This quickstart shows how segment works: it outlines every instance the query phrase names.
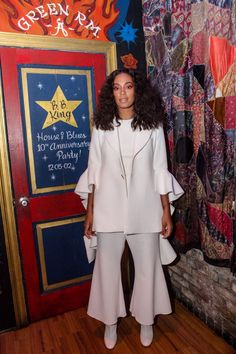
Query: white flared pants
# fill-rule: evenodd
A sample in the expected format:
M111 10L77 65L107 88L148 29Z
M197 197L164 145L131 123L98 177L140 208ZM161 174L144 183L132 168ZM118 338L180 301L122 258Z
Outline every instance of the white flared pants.
M149 325L153 324L155 315L160 314L168 314L172 311L167 287L160 259L159 242L159 234L136 234L126 235L123 233L97 233L97 251L88 306L88 314L108 325L113 324L117 322L118 317L125 317L126 313L123 290L121 279L121 259L124 249L126 239L130 249L134 260L135 274L134 284L130 306L130 310L132 314L138 322L145 325Z

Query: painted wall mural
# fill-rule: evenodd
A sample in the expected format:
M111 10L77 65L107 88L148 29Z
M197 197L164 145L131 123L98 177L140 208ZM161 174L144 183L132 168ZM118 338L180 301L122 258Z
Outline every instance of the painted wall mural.
M45 35L58 37L109 41L117 42L118 66L123 67L145 70L145 61L144 40L142 28L142 5L141 0L85 0L81 1L75 0L17 0L0 0L0 31L29 34Z
M235 198L236 184L236 42L236 8L235 1L225 0L196 0L192 1L176 0L143 0L143 19L146 44L146 51L149 76L156 87L160 91L165 102L168 115L167 128L171 163L173 171L185 191L185 195L176 205L176 226L174 243L179 251L184 252L193 247L202 249L205 258L209 263L230 267L236 274L236 224L232 209Z
M83 1L49 1L45 0L43 1L25 0L21 1L3 0L0 5L1 13L1 30L12 32L19 32L31 34L47 35L65 37L77 37L85 39L91 39L96 38L102 40L108 40L107 28L113 24L117 19L119 12L115 7L113 1L95 1L91 0Z

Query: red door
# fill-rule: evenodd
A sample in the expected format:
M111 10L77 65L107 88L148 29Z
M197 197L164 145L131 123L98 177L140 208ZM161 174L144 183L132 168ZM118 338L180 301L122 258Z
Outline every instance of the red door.
M104 54L90 54L74 52L13 48L0 48L2 79L10 158L19 239L28 305L30 319L33 321L84 305L87 301L89 291L92 268L87 262L83 241L83 218L84 210L79 198L73 192L75 184L86 166L90 136L90 123L98 92L106 76L106 63Z

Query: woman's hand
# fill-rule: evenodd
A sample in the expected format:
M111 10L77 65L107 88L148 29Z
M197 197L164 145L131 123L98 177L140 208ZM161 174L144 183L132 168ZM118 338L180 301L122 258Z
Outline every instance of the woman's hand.
M86 237L90 239L93 234L94 236L94 231L92 230L93 224L93 210L94 196L95 186L93 185L92 193L89 193L88 196L87 211L84 224L84 233Z
M163 209L162 224L162 232L163 238L168 238L171 234L173 230L173 225L171 216L169 208L165 208L167 209Z
M90 239L91 237L94 233L92 229L93 223L93 212L91 211L87 211L86 218L85 216L84 229L84 233L86 237Z
M162 232L163 238L168 238L171 234L173 229L173 225L170 210L169 199L168 194L164 194L166 195L160 195L163 209L162 224Z

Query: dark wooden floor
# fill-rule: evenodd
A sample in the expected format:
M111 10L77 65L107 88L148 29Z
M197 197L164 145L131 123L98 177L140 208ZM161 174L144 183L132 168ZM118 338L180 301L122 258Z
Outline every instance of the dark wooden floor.
M192 314L185 309L181 304L175 303L175 314L164 316L159 316L154 329L154 340L152 345L148 348L142 347L139 340L139 326L131 316L121 320L118 330L118 341L116 346L111 352L104 347L103 340L103 332L104 328L101 323L87 316L85 308L66 313L60 316L40 321L20 330L0 334L0 353L3 354L75 354L86 353L90 354L117 353L126 354L133 353L137 354L141 353L148 354L170 354L174 353L195 354L199 353L206 354L231 354L236 353L236 351L222 339L217 336L202 322Z

